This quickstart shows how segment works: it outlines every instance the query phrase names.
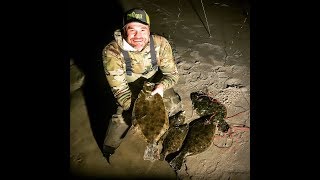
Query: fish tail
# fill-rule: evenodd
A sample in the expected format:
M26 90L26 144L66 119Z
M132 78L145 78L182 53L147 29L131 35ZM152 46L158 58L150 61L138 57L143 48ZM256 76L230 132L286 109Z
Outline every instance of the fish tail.
M180 170L184 161L185 154L186 153L180 152L176 157L169 162L169 165L175 170Z
M158 147L156 143L151 143L153 144L148 144L145 150L143 158L144 160L148 160L153 162L155 160L159 160L159 151Z

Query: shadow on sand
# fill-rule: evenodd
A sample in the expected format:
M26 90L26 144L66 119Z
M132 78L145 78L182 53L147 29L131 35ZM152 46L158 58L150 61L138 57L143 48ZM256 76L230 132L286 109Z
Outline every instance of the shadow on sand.
M110 118L116 111L116 102L106 79L102 61L102 50L113 38L113 33L115 29L121 27L123 10L120 4L116 2L110 1L69 1L68 28L68 36L69 58L73 58L75 63L85 75L83 90L84 96L92 130L95 139L101 151L102 151L103 142Z

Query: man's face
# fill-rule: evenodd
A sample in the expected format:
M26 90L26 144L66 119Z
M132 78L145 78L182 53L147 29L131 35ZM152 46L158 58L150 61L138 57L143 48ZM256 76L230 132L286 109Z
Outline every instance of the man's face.
M136 49L136 50L141 51L149 41L150 29L148 25L145 25L141 23L135 22L131 22L126 25L125 30L127 35L126 40L130 45Z

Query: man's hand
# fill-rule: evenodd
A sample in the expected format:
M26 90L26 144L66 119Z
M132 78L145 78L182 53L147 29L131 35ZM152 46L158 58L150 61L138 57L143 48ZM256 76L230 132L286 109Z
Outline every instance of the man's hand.
M161 95L162 98L163 96L164 88L163 84L159 83L161 84L157 84L155 87L155 88L151 93L151 95L155 95L157 93Z

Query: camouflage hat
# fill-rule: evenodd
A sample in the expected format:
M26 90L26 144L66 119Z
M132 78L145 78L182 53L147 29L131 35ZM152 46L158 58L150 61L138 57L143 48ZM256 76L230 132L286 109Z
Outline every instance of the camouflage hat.
M150 26L150 20L148 15L145 10L144 10L140 8L133 8L135 9L131 9L126 12L123 19L123 25L125 25L131 22L139 22Z

